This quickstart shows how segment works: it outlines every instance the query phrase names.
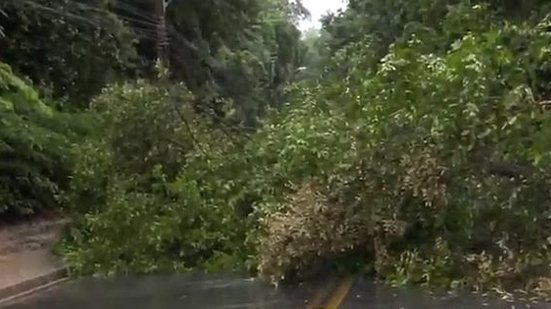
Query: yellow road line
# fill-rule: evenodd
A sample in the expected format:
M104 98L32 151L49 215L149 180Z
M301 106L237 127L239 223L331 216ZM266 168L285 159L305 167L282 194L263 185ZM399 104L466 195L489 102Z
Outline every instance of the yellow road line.
M353 279L350 277L347 278L342 280L339 284L337 288L328 301L325 307L322 308L326 309L338 309L347 295L353 283Z
M323 306L323 302L327 294L329 294L332 290L333 286L333 282L327 282L322 288L318 289L316 293L312 299L308 301L308 305L304 308L307 309L315 309L324 308Z

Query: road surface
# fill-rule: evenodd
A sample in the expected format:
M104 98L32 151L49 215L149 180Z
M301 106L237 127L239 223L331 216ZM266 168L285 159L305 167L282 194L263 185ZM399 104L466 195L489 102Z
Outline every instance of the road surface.
M328 309L358 309L362 308L377 309L431 309L435 308L458 309L468 309L486 308L490 309L551 308L550 304L516 304L494 299L490 300L475 296L456 296L436 297L420 290L396 289L371 283L369 280L345 278L324 280L314 283L306 283L290 286L281 286L277 289L258 280L241 278L236 276L210 275L197 275L179 275L108 279L82 279L69 281L31 296L0 307L4 309L44 309L57 308L61 309L88 308L116 309L120 308L153 309L191 308L195 309L218 308L247 308L270 309L298 308L307 309L323 308Z

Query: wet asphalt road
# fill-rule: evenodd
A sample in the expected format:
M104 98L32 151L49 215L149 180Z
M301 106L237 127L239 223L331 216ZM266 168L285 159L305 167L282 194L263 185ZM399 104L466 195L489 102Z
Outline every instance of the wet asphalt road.
M407 289L396 289L374 284L367 280L355 279L324 280L319 282L275 288L257 280L240 278L235 276L175 275L136 278L100 279L82 279L68 282L5 306L1 309L48 309L52 308L69 309L99 308L104 309L126 308L139 309L154 309L191 308L195 309L218 308L248 308L269 309L294 308L313 309L317 308L336 309L358 309L362 308L377 309L424 309L443 308L447 309L488 308L494 309L551 308L551 304L543 304L532 305L507 303L499 300L489 300L474 296L460 296L434 297L424 291Z

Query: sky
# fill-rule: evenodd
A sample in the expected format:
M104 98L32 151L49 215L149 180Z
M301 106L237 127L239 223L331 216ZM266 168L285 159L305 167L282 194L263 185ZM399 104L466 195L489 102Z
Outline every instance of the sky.
M346 4L346 0L302 0L303 4L310 12L312 16L310 20L305 20L300 22L300 28L303 32L313 27L316 28L320 28L319 18L324 15L329 11L334 12L340 8L344 8Z

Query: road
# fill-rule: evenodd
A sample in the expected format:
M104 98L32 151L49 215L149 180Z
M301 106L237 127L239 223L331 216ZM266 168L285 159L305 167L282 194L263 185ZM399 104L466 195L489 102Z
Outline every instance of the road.
M284 308L319 309L358 309L362 308L377 309L421 309L444 308L448 309L507 308L551 308L550 304L529 305L486 299L475 296L457 296L435 297L421 290L397 289L374 284L367 280L360 279L342 278L275 288L257 280L240 278L235 276L212 275L170 275L135 278L131 277L112 279L95 279L89 278L70 281L28 297L0 307L4 309L47 309L51 308L70 309L100 308L105 309L125 308L142 309L154 309L191 308L195 309L218 308L238 308L279 309Z

